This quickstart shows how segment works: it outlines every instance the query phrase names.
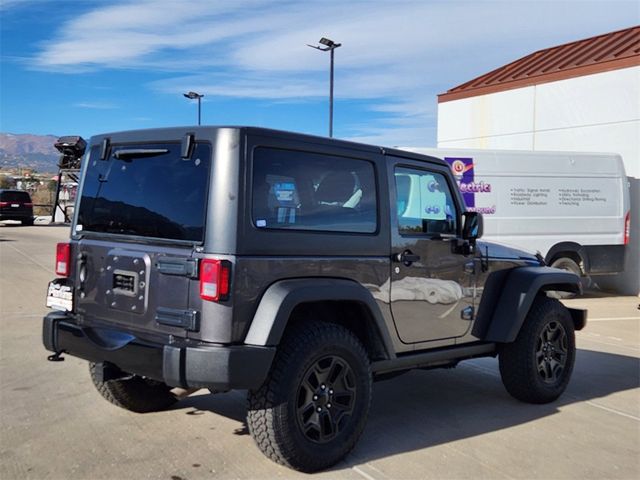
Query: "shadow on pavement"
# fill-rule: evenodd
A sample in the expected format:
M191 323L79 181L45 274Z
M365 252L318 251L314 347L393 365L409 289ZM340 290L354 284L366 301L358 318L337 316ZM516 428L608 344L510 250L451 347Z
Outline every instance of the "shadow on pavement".
M354 451L346 460L349 464L365 462L501 430L531 422L557 413L560 407L574 403L596 399L640 386L640 362L638 358L589 350L578 350L576 364L571 382L565 394L557 401L547 405L533 405L520 402L509 396L500 381L496 360L483 360L480 367L462 364L455 370L413 371L399 377L374 384L373 400L366 429ZM236 430L235 434L247 434L245 419L246 412L243 392L232 392L227 394L203 395L187 398L176 405L175 409L192 409L217 414L243 423L243 427ZM343 461L336 469L345 468Z
M207 412L214 413L239 422L245 422L246 412L246 397L245 392L236 391L228 393L190 396L182 400L175 405L171 410L192 409L184 413L188 415L197 415L203 412Z

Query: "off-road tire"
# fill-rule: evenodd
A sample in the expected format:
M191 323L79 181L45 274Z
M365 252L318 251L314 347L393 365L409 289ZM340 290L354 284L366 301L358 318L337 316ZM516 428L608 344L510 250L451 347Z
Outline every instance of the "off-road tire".
M101 395L112 404L130 411L138 413L145 413L164 410L176 403L178 399L171 391L172 388L161 382L134 375L126 378L104 381L100 381L97 375L97 365L91 362L89 366L91 378L96 388Z
M574 325L568 310L557 300L538 295L534 302L515 341L504 345L499 353L499 367L503 383L506 389L513 397L524 402L541 404L554 401L564 392L570 379L575 359L575 340Z
M303 321L293 325L286 333L280 345L267 379L259 389L249 392L247 422L251 434L261 451L273 461L300 471L313 472L327 468L338 462L352 450L364 428L370 405L372 380L369 360L363 345L353 333L340 325L314 320ZM313 377L318 380L318 393L329 392L331 385L335 385L335 401L332 411L330 403L317 407L326 409L305 419L304 414L310 404L312 412L316 410L315 395L310 394ZM343 376L339 381L332 373L336 365L342 365ZM335 406L339 402L350 403L351 414L344 413L344 405ZM323 418L332 426L334 421L339 425L324 429ZM316 431L314 426L309 427L316 419L320 427ZM339 400L340 391L348 394ZM317 372L329 371L325 377ZM347 392L342 385L351 384ZM326 390L319 390L326 382ZM344 402L352 394L352 400ZM328 396L317 401L325 401ZM329 368L325 366L334 361ZM331 432L323 439L326 432Z

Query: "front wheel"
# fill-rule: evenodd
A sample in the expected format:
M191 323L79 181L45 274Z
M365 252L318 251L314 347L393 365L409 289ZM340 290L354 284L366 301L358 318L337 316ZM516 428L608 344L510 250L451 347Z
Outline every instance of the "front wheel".
M570 379L575 359L575 337L573 321L567 309L557 300L545 297L537 297L515 341L504 345L499 356L499 367L504 386L511 395L524 402L540 404L554 401L564 392Z
M360 341L351 331L339 325L310 320L293 326L281 343L269 376L263 385L257 390L249 392L247 423L252 436L263 453L274 461L299 471L312 472L327 468L341 460L354 446L363 431L370 404L371 394L371 375L368 357Z

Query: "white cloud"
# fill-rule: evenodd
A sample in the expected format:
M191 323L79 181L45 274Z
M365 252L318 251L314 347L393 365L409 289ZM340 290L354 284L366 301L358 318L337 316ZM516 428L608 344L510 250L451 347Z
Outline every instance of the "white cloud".
M2 0L0 3L0 11L7 11L7 10L25 6L31 3L34 3L39 0Z
M407 135L423 135L422 126L433 120L435 113L435 94L538 49L632 25L640 20L636 0L603 2L577 1L353 1L349 2L326 0L322 2L250 0L223 1L197 0L178 2L174 0L138 0L109 5L99 3L91 10L66 23L52 40L43 45L35 60L35 68L62 71L82 71L100 69L138 69L176 73L171 77L149 84L154 91L170 93L191 89L212 96L294 101L325 96L329 55L306 47L324 35L344 44L336 52L336 99L370 99L375 113L387 115L375 125L351 126L357 139L381 138L387 128L391 138L405 143Z
M78 108L93 109L106 110L119 108L118 106L112 103L108 102L103 102L88 101L84 102L78 102L73 104L74 107Z

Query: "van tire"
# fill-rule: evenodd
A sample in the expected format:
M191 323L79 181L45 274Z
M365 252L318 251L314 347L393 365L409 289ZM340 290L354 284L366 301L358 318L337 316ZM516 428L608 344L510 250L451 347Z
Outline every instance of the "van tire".
M583 290L589 286L591 278L583 276L581 268L573 259L566 257L558 257L551 263L550 267L561 269L573 273L579 277ZM559 291L551 291L547 293L549 297L557 299L567 299L576 297L575 293Z
M370 406L372 378L369 359L362 344L351 331L340 325L314 320L302 320L290 327L282 341L268 377L260 388L249 391L247 422L249 430L260 450L268 457L275 462L303 472L313 472L330 467L346 456L352 449L363 431Z
M130 411L138 413L145 413L164 410L172 406L178 399L171 391L172 388L161 382L134 375L125 378L101 381L97 375L98 367L96 363L90 363L89 366L91 379L99 393L108 401L117 406Z
M566 389L571 376L575 360L575 339L574 324L568 311L558 300L540 296L535 300L515 341L504 345L499 353L499 367L503 383L506 389L513 397L524 402L538 404L548 403L557 399Z

